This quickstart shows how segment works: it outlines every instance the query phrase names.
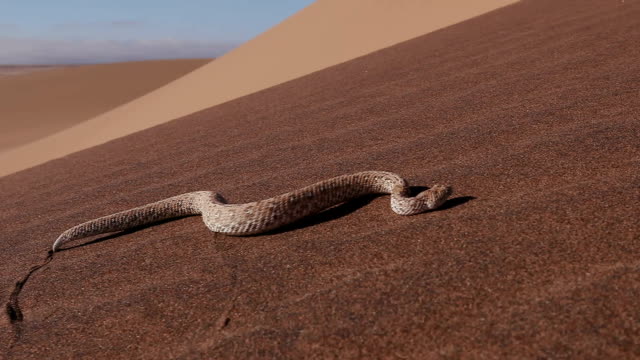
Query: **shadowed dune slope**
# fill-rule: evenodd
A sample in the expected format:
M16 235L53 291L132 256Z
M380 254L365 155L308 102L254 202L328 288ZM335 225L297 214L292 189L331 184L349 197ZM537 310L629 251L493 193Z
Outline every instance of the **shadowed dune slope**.
M0 156L0 176L21 170L153 126L310 73L459 22L514 2L514 0L394 0L319 0L273 28L196 71L127 105L115 109L65 131Z
M16 359L45 357L160 358L425 358L429 357L614 358L640 356L640 314L636 303L640 293L640 179L637 171L640 164L640 47L640 1L540 0L526 1L358 59L0 179L0 264L0 298L7 299L16 281L41 260L60 232L82 221L188 191L218 190L234 203L266 198L338 174L370 169L397 171L416 185L452 184L457 192L442 210L411 217L393 215L387 196L348 203L279 232L254 237L229 237L210 233L198 217L185 218L117 236L75 242L31 278L20 295L24 321L11 325L5 316L0 319L0 330L15 343L6 353Z
M211 61L211 59L189 59L187 60L165 60L64 67L45 70L35 67L30 68L4 67L5 71L13 70L34 71L26 74L0 76L0 152L5 151L47 136L87 120L99 114L124 104L178 78Z

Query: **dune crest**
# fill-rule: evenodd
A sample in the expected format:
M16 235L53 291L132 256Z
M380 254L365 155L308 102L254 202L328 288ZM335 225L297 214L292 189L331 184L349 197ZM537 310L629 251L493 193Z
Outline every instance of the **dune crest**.
M319 0L268 31L209 64L175 81L132 102L49 137L0 155L0 176L11 173L103 143L275 85L448 26L515 2L515 0L488 0L484 1L462 0L376 0Z

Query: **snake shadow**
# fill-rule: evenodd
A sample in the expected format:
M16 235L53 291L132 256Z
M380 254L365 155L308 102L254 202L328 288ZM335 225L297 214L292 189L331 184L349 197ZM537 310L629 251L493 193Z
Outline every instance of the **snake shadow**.
M316 225L334 220L348 215L371 203L374 199L386 195L382 194L370 194L337 205L316 214L312 215L276 229L263 233L244 236L247 237L255 237L265 235L271 235L284 233ZM59 249L60 252L84 247L110 240L126 235L132 234L147 228L198 215L190 215L188 216L178 217L136 227L123 231L101 236L85 242ZM429 212L437 212L451 209L476 199L476 197L470 196L463 196L449 199L437 209ZM428 187L420 186L414 186L410 188L410 195L414 196L421 192L429 189Z

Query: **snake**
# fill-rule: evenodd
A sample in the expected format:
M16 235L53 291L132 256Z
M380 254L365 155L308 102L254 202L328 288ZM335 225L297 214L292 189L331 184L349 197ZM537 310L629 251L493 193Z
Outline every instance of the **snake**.
M435 185L410 197L410 188L407 181L395 173L383 171L366 171L335 177L270 198L249 203L231 204L219 193L210 191L198 191L186 193L88 221L72 227L62 233L55 241L52 248L53 252L57 251L65 244L71 241L96 235L121 231L174 218L195 215L201 215L206 227L213 232L237 236L252 235L265 233L358 197L374 194L390 194L391 210L400 215L406 216L418 214L439 208L453 193L452 186Z

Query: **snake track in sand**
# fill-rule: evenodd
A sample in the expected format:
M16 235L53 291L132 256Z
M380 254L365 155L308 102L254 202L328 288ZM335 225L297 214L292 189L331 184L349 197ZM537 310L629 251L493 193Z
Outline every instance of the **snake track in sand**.
M445 202L452 193L450 186L437 185L420 193L414 197L409 196L409 187L407 182L397 174L380 171L367 171L332 178L280 195L268 199L242 204L228 204L220 194L208 191L190 192L138 207L95 219L75 226L62 233L53 244L54 253L64 244L70 241L95 235L125 230L171 218L193 215L202 215L204 223L211 231L232 235L248 235L262 233L272 230L351 199L369 194L391 194L391 210L400 215L412 215L435 209Z

